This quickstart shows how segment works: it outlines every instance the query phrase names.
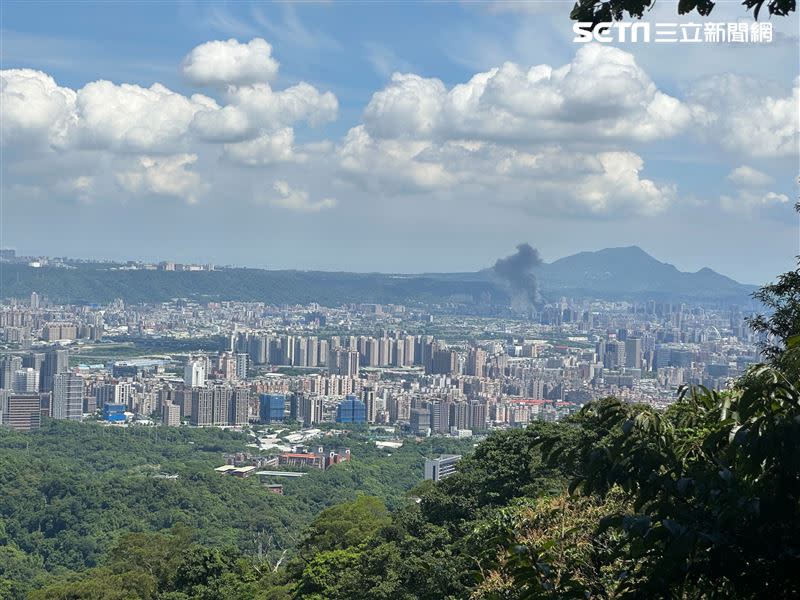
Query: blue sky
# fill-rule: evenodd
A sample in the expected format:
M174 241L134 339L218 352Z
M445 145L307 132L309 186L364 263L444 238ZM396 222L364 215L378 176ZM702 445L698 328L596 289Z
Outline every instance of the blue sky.
M798 220L792 210L798 162L798 18L774 19L775 37L771 44L623 44L582 46L573 42L568 2L456 3L372 2L288 3L6 2L2 3L3 120L2 243L24 253L111 258L200 260L253 266L414 272L479 269L528 240L549 260L581 250L635 244L686 271L708 266L746 282L760 283L791 266L798 251ZM709 21L750 20L738 2L719 3ZM696 16L677 19L676 4L659 0L648 21L704 21ZM231 69L232 56L247 63Z

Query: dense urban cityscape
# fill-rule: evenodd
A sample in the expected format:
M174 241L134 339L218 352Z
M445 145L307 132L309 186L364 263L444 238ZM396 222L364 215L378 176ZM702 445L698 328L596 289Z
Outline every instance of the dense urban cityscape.
M472 435L498 428L523 427L532 421L558 421L592 400L609 396L662 408L673 402L682 385L700 385L721 390L759 359L758 340L738 307L718 308L652 301L637 303L561 298L558 302L529 307L514 318L465 316L437 307L428 312L399 305L357 304L335 307L315 305L271 306L256 302L204 302L182 299L162 303L127 305L120 298L107 305L59 305L33 292L28 299L6 299L0 311L4 348L0 372L3 422L21 430L39 426L41 416L30 407L40 406L41 415L59 419L99 418L113 424L241 427L253 423L295 423L307 428L329 422L393 426L399 436ZM116 352L125 358L92 360Z

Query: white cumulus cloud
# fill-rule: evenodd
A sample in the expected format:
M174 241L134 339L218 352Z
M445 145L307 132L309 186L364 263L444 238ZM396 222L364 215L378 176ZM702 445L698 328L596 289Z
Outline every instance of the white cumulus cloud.
M749 187L762 186L769 184L773 181L770 176L756 169L746 165L742 165L732 170L727 177L728 180L735 184Z
M278 72L279 64L272 56L272 46L262 38L255 38L244 44L234 39L223 41L210 41L196 47L184 58L182 69L184 76L193 83L200 85L233 85L252 84L272 80Z
M117 180L121 187L129 192L136 193L144 193L181 198L191 205L198 201L198 194L203 188L199 175L188 168L197 161L197 154L180 154L171 156L151 157L147 156L139 158L139 164L137 169L117 174Z
M216 108L216 103L209 98L198 94L188 98L157 83L148 88L127 84L117 85L107 81L99 81L86 84L77 94L73 142L82 147L141 152L162 152L174 149L180 144L195 116L199 111Z
M294 153L294 131L290 128L284 128L270 134L265 134L257 138L242 142L224 145L224 156L232 162L248 166L262 166L284 162L301 161L305 159L304 155Z
M787 195L769 191L740 190L734 195L724 195L720 196L720 206L728 212L748 214L760 208L778 205L785 205L790 201Z
M275 193L269 199L269 203L274 206L302 213L310 213L332 208L336 206L336 200L332 198L326 198L316 201L311 201L309 195L306 191L293 189L286 181L280 180L274 181L273 190Z
M0 71L0 117L2 121L2 143L45 145L59 145L63 143L75 118L75 104L77 95L73 90L59 86L52 77L42 72L30 69L11 69Z
M279 124L287 124L298 121L307 121L314 126L337 118L338 102L335 95L330 92L322 93L309 84L302 82L283 90L275 91L267 84L229 88L226 98L230 105L236 106L261 127L273 127Z
M692 117L691 108L661 91L628 53L613 47L590 44L579 49L571 63L558 68L542 65L527 68L510 62L486 72L476 74L469 81L449 89L439 80L411 74L395 74L387 87L375 93L365 111L364 122L369 132L376 137L397 137L435 139L481 139L507 143L552 141L585 140L589 131L593 141L612 140L649 141L673 136L688 125Z
M460 197L482 198L487 202L513 206L532 213L547 215L601 216L626 218L632 215L653 215L663 212L675 198L676 190L673 185L659 184L642 176L644 160L635 153L618 151L591 153L569 150L553 144L531 152L489 142L471 141L428 142L401 139L397 140L378 139L371 137L363 125L350 130L337 152L341 168L360 186L370 191L391 194L418 193L445 193Z
M702 133L706 139L739 156L763 158L798 156L800 152L800 77L795 80L791 91L783 93L777 90L765 89L762 82L735 75L723 75L710 78L697 85L691 95L691 100L700 106L703 124Z

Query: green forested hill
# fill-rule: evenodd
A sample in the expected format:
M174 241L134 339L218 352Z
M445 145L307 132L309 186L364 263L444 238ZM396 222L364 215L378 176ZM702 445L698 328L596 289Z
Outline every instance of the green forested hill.
M271 271L259 269L230 268L209 272L125 271L107 269L94 265L81 265L74 269L52 268L35 268L19 265L4 265L0 271L0 297L27 297L33 290L55 300L68 302L105 303L119 297L129 302L154 302L180 298L190 298L201 301L222 300L260 301L275 305L316 302L330 307L352 302L403 303L472 302L482 298L502 303L507 297L503 291L484 281L443 280L433 275L397 276L391 275L304 271Z
M110 428L95 424L50 421L41 430L23 434L0 427L0 598L22 598L24 593L49 581L54 575L80 572L102 563L119 536L126 532L162 532L181 525L191 529L191 542L219 548L229 547L245 556L277 560L285 551L293 552L305 526L325 507L367 494L378 497L392 508L407 502L406 492L421 481L424 454L465 449L469 444L433 440L420 445L408 444L391 455L356 436L340 440L352 449L353 461L324 472L314 471L299 479L284 481L285 496L274 495L261 486L257 477L242 479L220 475L212 470L223 463L223 453L244 450L249 439L245 435L213 429L159 428L158 437L152 428ZM153 477L161 472L180 475L176 480Z
M57 301L105 303L119 297L129 302L156 302L182 297L200 300L229 300L262 301L273 305L316 302L328 306L362 302L412 304L461 303L474 306L508 305L509 291L489 270L470 273L443 273L407 275L389 274L228 268L210 272L189 272L130 270L110 270L106 264L78 263L74 269L52 268L34 268L17 264L3 264L0 270L0 297L28 297L33 290ZM636 246L579 253L541 266L535 271L544 299L557 299L563 296L637 300L647 299L737 303L748 303L755 287L741 284L709 269L688 273L655 259Z

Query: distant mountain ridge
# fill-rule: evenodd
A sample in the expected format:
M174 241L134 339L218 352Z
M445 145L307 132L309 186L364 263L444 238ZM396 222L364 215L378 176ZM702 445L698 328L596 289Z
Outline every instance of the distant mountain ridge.
M629 295L650 294L657 296L672 295L699 298L713 298L749 296L757 287L743 284L705 267L695 272L683 272L671 264L659 261L637 246L628 246L574 254L543 265L538 273L541 288L552 293L563 290L576 294L581 290L603 295L622 292Z
M25 298L35 291L59 302L106 303L118 297L130 302L155 302L184 297L203 301L214 300L262 301L271 304L318 303L329 306L362 302L413 304L458 303L486 308L509 304L509 292L490 270L462 273L390 274L230 268L209 272L129 270L111 270L108 263L79 263L72 269L42 267L34 268L19 264L3 264L0 270L0 298ZM543 300L557 300L560 296L617 300L642 300L646 299L751 304L750 296L756 287L739 283L708 268L693 273L680 271L672 265L657 260L637 246L577 253L542 265L535 270Z

